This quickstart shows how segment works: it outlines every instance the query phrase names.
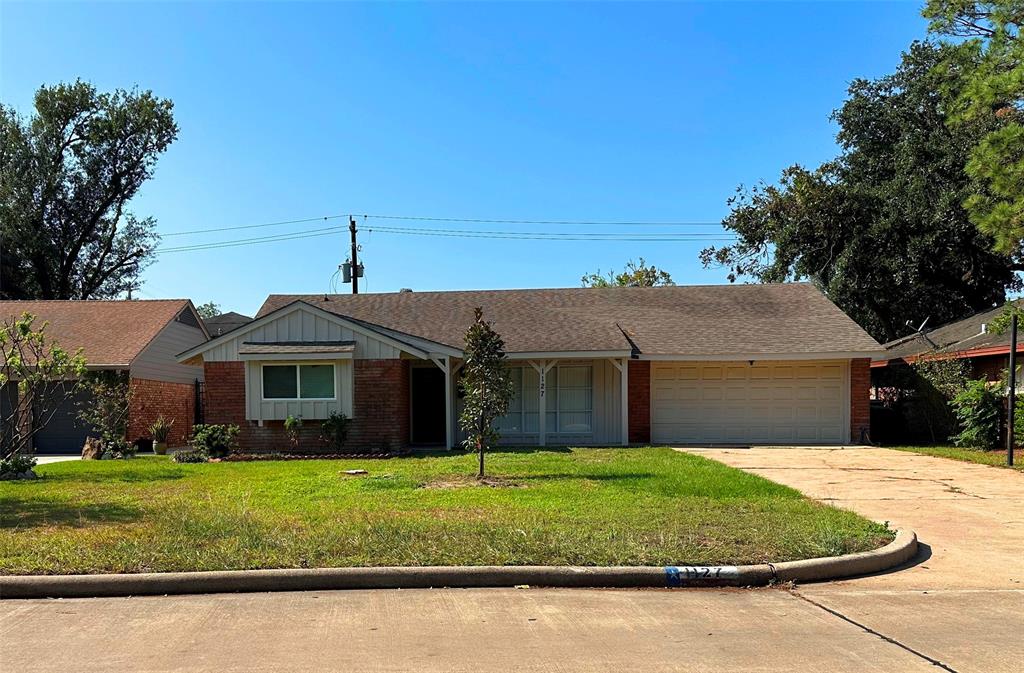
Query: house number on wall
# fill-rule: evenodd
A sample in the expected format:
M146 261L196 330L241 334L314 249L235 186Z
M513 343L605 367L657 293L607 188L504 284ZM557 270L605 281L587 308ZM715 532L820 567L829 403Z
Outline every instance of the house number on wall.
M543 372L541 372L539 378L539 396L544 397L546 389L546 374Z

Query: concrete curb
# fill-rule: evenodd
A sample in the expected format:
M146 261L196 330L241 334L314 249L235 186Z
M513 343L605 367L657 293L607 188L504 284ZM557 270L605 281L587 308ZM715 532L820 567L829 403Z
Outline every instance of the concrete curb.
M773 564L738 566L598 567L528 566L467 566L294 569L124 574L0 576L0 598L47 598L246 592L363 589L509 587L524 585L548 587L659 588L726 586L762 586L778 582L836 579L886 570L911 560L917 553L917 537L912 531L898 531L895 539L885 547L862 553Z

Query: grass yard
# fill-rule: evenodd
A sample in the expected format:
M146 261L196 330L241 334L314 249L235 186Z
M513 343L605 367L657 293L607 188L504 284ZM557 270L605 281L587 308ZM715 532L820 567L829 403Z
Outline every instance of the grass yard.
M1006 449L991 451L950 446L905 446L903 447L886 447L892 449L957 460L1001 467L1008 467ZM1017 449L1014 453L1015 462L1013 469L1024 471L1024 451Z
M480 485L474 480L476 455L435 454L388 460L286 461L178 465L158 456L124 461L64 462L37 467L41 480L0 483L0 574L213 570L250 568L407 565L556 564L597 565L738 564L831 555L870 549L888 542L892 535L883 527L850 512L814 503L794 490L706 459L661 448L638 449L508 450L488 455L488 473L506 480L503 487ZM344 469L367 468L369 475L347 476Z

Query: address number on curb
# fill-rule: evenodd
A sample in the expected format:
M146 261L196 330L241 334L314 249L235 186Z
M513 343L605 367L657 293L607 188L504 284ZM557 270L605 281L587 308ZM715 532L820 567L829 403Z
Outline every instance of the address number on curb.
M668 566L664 568L667 586L681 586L686 583L697 581L710 581L730 579L735 579L740 575L737 566Z

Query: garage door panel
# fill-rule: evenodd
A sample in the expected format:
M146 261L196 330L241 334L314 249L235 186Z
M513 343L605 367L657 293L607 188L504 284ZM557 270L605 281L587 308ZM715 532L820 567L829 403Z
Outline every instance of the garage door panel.
M656 362L652 367L652 440L658 442L701 443L840 443L846 440L845 407L846 365L834 362L789 364L764 362L752 364L720 363L677 364Z

